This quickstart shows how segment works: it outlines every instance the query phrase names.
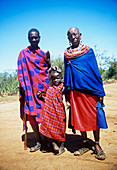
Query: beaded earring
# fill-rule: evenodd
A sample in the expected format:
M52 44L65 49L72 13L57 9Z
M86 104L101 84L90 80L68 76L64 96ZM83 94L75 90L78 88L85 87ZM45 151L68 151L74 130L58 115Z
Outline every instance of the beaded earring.
M72 44L69 40L69 45L71 49Z

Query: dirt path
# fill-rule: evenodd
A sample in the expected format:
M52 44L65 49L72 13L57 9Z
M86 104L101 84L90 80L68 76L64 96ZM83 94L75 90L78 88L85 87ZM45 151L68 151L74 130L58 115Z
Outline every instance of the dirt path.
M26 150L24 150L24 145L22 140L24 136L24 132L22 130L22 122L19 117L19 110L18 97L10 97L10 99L0 102L0 170L26 170L24 169L33 170L77 170L75 169L82 170L117 170L117 84L104 85L107 96L105 98L105 106L106 104L105 110L109 129L105 130L101 130L101 145L105 152L107 157L106 160L102 161L95 159L95 155L92 154L92 150L82 156L78 157L73 156L73 152L76 148L78 143L81 139L79 131L75 136L71 131L71 130L67 128L66 133L67 133L66 142L66 152L59 156L54 156L53 153L43 153L39 151L32 153L29 152L29 148ZM28 146L34 145L35 139L31 129L30 125L28 123ZM92 132L88 132L88 136L91 140L92 143L93 137Z

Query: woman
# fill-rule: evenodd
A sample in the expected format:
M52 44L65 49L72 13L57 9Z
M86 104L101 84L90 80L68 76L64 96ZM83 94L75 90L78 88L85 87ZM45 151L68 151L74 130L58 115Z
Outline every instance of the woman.
M99 159L104 160L105 158L105 154L101 148L99 144L99 138L100 130L97 124L97 101L99 101L102 105L103 101L103 96L105 96L105 92L104 92L102 80L100 75L96 60L93 50L89 47L80 42L81 38L81 33L80 33L78 28L74 27L73 27L68 30L67 36L68 34L68 39L70 43L70 47L67 48L64 53L65 75L64 79L66 94L66 96L70 96L71 110L71 124L74 128L76 130L80 130L82 136L84 147L74 152L74 156L79 156L83 154L89 150L89 148L86 131L93 131L95 140L95 148L96 158Z

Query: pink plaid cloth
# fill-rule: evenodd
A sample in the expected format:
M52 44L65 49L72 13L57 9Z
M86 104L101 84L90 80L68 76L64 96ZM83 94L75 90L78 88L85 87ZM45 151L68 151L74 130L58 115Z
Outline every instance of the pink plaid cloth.
M58 86L53 86L48 89L47 92L45 101L44 112L42 119L42 122L40 127L40 131L43 135L56 140L61 141L65 141L65 114L63 102L63 96L61 91L63 87L63 83L62 83Z
M44 94L42 95L46 95L46 92L49 87L49 75L48 70L47 57L45 52L40 49L34 51L30 45L29 47L28 47L20 52L18 59L18 77L20 88L22 87L25 91L25 100L21 95L19 96L20 100L20 115L23 120L24 116L24 113L31 116L35 116L36 121L39 123L41 122L42 109L44 108L44 102L38 99L37 97L37 93L39 90ZM19 93L20 95L20 90Z

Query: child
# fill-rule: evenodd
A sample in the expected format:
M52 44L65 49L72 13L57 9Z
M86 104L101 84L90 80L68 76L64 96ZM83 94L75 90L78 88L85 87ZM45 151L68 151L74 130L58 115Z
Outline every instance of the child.
M62 92L64 91L64 86L62 82L62 74L61 69L57 66L53 66L55 67L51 67L50 73L52 82L52 86L47 90L46 97L43 96L41 92L41 91L37 93L38 98L40 98L45 101L44 111L40 128L40 132L46 137L50 138L52 143L53 149L54 147L55 154L59 155L65 152L64 146L65 138L65 113L63 101L63 96ZM56 143L55 142L60 141L60 149Z

